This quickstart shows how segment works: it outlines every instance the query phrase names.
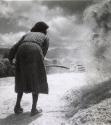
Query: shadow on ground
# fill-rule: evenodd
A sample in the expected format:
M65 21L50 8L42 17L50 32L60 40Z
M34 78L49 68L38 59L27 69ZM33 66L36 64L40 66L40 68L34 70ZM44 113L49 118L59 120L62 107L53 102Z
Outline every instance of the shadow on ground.
M69 111L71 111L67 114L66 115L66 116L71 117L80 110L87 108L88 108L95 105L108 98L111 98L111 78L110 80L100 83L99 83L95 85L90 85L92 86L88 85L83 87L78 90L74 90L74 88L69 95L69 92L68 95L66 95L65 99L68 100L70 107Z
M18 115L12 114L6 117L7 118L0 119L0 125L28 125L29 124L38 118L42 116L42 114L39 114L32 117L30 116L30 112L28 112Z

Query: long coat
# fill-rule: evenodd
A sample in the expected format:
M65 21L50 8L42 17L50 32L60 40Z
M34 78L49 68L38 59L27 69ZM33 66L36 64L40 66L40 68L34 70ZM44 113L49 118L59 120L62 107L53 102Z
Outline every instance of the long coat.
M23 36L20 41L15 44L11 49L9 53L9 59L11 63L14 57L16 58L15 73L15 92L20 92L31 93L29 92L38 93L43 93L47 94L48 92L48 86L46 73L44 63L44 58L47 52L49 46L49 42L48 38L45 34L38 32L30 32Z

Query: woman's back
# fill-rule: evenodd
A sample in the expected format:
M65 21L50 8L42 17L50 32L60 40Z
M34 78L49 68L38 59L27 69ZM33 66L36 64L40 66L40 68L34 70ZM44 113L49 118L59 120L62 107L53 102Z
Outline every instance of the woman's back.
M34 42L40 45L41 47L44 42L46 38L46 35L42 33L38 32L30 32L26 34L24 38L23 42Z

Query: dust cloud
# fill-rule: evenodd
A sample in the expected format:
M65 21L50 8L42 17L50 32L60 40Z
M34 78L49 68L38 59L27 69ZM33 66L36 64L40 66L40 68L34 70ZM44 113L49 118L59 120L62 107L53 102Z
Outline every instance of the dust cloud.
M84 45L83 49L84 61L87 71L87 77L89 84L90 82L93 83L102 82L111 78L111 22L110 24L111 16L111 0L106 0L106 1L95 3L97 4L92 5L85 10L84 13L84 25L85 25L89 28L89 32L88 33L84 39Z

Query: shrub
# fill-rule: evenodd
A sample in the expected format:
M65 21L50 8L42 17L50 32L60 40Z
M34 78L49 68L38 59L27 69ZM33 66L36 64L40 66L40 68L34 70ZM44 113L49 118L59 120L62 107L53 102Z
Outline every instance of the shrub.
M0 77L3 77L14 76L15 72L15 67L14 66L10 64L9 60L6 58L2 59L0 61Z

